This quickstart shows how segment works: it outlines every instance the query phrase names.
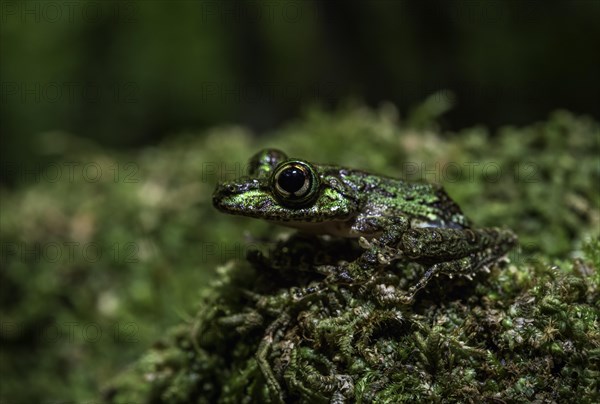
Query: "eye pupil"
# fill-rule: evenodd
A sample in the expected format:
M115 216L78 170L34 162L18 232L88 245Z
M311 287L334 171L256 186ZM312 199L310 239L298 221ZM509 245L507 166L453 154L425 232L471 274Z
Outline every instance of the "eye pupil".
M298 208L305 207L315 201L319 194L320 185L319 178L315 170L309 163L299 160L289 160L281 163L276 167L271 177L270 188L278 203L287 208Z
M290 193L294 193L300 190L304 185L306 178L305 173L297 167L291 167L282 171L279 176L277 180L278 185L285 191Z

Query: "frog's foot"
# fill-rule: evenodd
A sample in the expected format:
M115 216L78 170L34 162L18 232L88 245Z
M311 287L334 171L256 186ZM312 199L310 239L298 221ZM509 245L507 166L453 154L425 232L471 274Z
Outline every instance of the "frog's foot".
M517 244L517 239L512 231L494 228L474 229L423 229L411 229L404 234L399 248L405 253L408 258L423 262L435 262L427 270L420 280L408 291L411 298L428 283L431 278L440 274L450 276L464 276L469 278L475 274L477 270L483 269L489 271L488 265L501 260L508 250Z
M427 269L426 271L419 281L409 289L408 298L412 301L417 292L425 287L432 278L440 274L445 274L452 278L457 273L459 273L470 266L471 259L467 258L435 264Z
M489 264L501 260L494 257L489 257L489 259L482 260L481 254L472 254L463 258L445 262L437 263L429 267L419 281L409 289L408 297L412 301L417 292L425 287L432 278L441 274L447 276L451 279L455 276L462 276L470 280L476 275L476 271L482 270L488 273L490 272Z
M374 239L370 242L368 242L368 247L366 250L357 261L360 266L364 268L376 266L387 266L394 260L403 256L402 251L383 242L379 239Z
M363 236L359 240L360 246L366 250L353 262L340 261L337 265L323 265L315 267L316 272L326 276L326 282L334 284L351 284L359 282L370 277L375 269L389 265L393 259L398 258L399 254L398 250L383 243L378 239L367 241Z
M404 217L397 217L387 218L383 224L380 217L377 221L367 215L358 217L355 227L366 234L372 234L381 233L378 237L368 240L364 237L360 237L359 241L359 245L365 250L362 254L355 262L363 271L367 270L371 270L376 267L387 266L395 259L400 256L397 247L401 240L403 235L409 228L409 221Z

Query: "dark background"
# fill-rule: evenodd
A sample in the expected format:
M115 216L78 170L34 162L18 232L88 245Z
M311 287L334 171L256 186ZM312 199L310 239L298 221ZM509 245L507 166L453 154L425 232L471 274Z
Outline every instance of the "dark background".
M374 105L390 100L403 112L437 90L451 90L440 94L457 102L441 123L448 131L482 123L492 128L507 124L518 125L547 118L549 112L560 107L600 118L600 82L598 78L600 26L600 1L323 1L149 1L1 1L1 105L2 161L16 161L36 167L54 156L38 152L39 135L51 131L64 131L110 147L127 148L153 144L170 135L227 123L247 125L259 135L298 115L306 105L319 103L331 109L350 97ZM10 170L2 170L2 182L13 183Z

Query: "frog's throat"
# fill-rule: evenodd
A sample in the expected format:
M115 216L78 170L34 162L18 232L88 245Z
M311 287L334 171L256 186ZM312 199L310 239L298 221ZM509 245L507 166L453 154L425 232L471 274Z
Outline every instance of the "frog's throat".
M350 222L346 220L336 220L320 222L291 221L281 222L282 221L269 220L271 223L288 227L294 228L304 233L317 234L321 235L325 234L337 237L356 238L362 236L354 231Z

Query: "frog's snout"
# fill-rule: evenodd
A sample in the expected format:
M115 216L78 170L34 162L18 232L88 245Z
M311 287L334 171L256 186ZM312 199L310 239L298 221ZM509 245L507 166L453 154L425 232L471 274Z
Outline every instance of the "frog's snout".
M239 182L224 182L219 184L218 183L212 198L220 196L236 195L244 193L254 189L259 189L259 183L256 179L251 181Z
M240 192L235 192L239 189L239 185L237 185L233 183L225 183L217 186L217 191L215 192L221 195L230 195L235 194Z
M235 182L225 182L217 184L216 188L213 194L212 201L213 199L213 206L217 208L221 208L226 206L232 202L232 197L243 194L251 190L255 189L259 189L259 182L256 180L249 180L251 181Z
M238 187L234 183L230 183L226 182L227 183L221 183L217 185L213 193L212 198L213 206L217 208L221 207L225 203L227 199L233 195L237 194Z

